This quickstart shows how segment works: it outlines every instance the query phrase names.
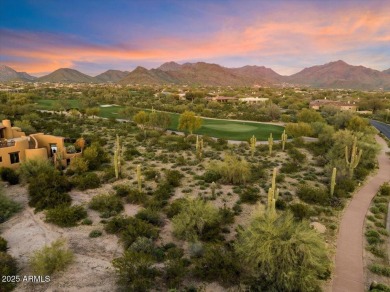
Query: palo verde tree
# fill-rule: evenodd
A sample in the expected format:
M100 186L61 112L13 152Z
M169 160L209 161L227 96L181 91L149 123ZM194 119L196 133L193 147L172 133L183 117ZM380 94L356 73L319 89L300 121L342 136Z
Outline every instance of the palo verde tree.
M195 131L200 128L202 124L202 120L200 117L196 116L194 112L190 111L186 111L180 115L179 120L178 130L188 132L191 134Z
M294 220L292 213L288 212L280 215L272 214L268 213L255 217L247 228L243 229L239 232L238 239L235 245L235 249L242 263L243 275L246 275L248 284L251 291L297 291L312 292L321 290L321 280L329 277L330 271L330 262L326 245L320 234L310 227L309 223L305 221L301 222Z
M149 115L144 111L139 111L135 116L134 114L133 121L143 130L145 137L146 135L146 127L149 121Z

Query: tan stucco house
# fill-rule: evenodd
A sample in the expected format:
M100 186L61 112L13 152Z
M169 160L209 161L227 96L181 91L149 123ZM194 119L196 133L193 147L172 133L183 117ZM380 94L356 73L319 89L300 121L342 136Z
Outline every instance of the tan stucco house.
M0 124L0 167L6 167L15 169L19 167L20 164L30 159L52 159L57 162L59 162L64 166L68 165L73 157L80 155L82 153L68 153L64 141L65 138L41 133L32 134L28 136L17 127L11 127L11 120L3 120Z

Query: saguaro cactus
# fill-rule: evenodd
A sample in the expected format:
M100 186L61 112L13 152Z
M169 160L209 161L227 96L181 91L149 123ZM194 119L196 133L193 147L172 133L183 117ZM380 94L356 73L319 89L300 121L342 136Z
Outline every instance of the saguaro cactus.
M250 143L251 155L252 159L254 157L254 153L256 148L256 144L257 140L255 136L253 135L250 139Z
M118 180L121 173L121 150L120 139L118 135L116 135L116 140L114 154L114 162L115 176Z
M273 142L273 138L272 133L270 133L270 137L268 139L269 152L270 156L272 154Z
M352 146L351 155L349 155L349 150L347 145L345 148L345 154L346 164L348 168L349 172L349 177L352 178L353 176L354 169L356 168L359 163L360 159L362 155L362 149L358 149L357 146L357 137L354 137L354 141Z
M333 168L332 173L331 181L330 192L330 196L333 197L335 187L336 183L336 179L337 169L335 168Z
M285 149L285 144L287 140L287 135L285 131L286 130L284 130L281 136L282 147L282 151L286 150Z
M275 207L276 201L278 198L279 193L279 189L277 188L276 187L276 175L277 169L275 168L274 167L273 172L272 183L270 189L269 187L268 196L268 201L267 210L270 215L274 215L276 211L275 212Z
M203 138L199 138L199 137L197 134L196 141L196 155L198 159L201 159L203 154Z
M212 182L211 185L211 191L213 198L215 195L216 187L216 183L214 182Z
M137 174L138 190L140 192L142 192L142 180L141 165L139 165L141 164L137 165Z

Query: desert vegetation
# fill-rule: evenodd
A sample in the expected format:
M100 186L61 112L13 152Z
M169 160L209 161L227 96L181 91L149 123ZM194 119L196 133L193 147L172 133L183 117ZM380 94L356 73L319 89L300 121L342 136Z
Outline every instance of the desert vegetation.
M32 107L15 107L13 111L1 107L1 114L37 131L66 137L69 146L82 150L81 156L72 160L67 168L57 167L50 161L27 161L17 170L1 169L1 178L8 186L0 197L0 209L5 221L22 208L6 195L13 188L26 189L28 206L24 206L40 224L60 231L69 242L73 255L60 242L36 252L29 265L22 264L22 271L47 269L47 273L70 269L76 264L80 253L89 248L75 244L81 235L90 244L113 242L119 246L108 257L119 286L130 291L148 291L154 287L175 291L200 291L202 287L243 288L255 291L319 291L332 272L331 259L338 226L339 214L354 191L376 167L376 156L380 147L374 142L375 129L370 126L365 117L328 108L317 111L307 109L309 100L322 97L335 98L338 94L369 99L369 93L276 89L261 88L256 92L271 99L269 103L255 105L220 103L204 100L207 92L215 91L228 96L248 94L248 88L199 88L200 94L189 94L196 90L188 89L188 99L178 99L179 88L170 88L171 95L159 94L160 88L140 87L113 88L79 88L81 94L76 96L71 88L48 88L0 96L9 105L24 103ZM279 123L276 128L271 125L267 132L260 135L250 122L233 122L237 129L232 128L229 121L218 121L218 127L225 124L224 133L245 131L239 142L229 143L224 138L212 136L212 123L205 121L204 117L214 117ZM368 249L383 255L383 248L378 245L385 236L372 228L367 233L374 243ZM79 114L34 111L34 107L50 110L78 109ZM3 259L13 267L8 253ZM48 256L51 267L42 267ZM374 225L381 219L373 213ZM373 264L371 269L386 273ZM98 107L103 104L119 105L110 107ZM374 204L384 204L383 198L376 202ZM207 125L210 135L204 135ZM374 205L380 212L384 207Z

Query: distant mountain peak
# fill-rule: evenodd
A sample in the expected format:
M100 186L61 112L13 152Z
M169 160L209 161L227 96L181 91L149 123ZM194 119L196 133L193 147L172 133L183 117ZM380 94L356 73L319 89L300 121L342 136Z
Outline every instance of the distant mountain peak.
M18 72L12 68L8 66L1 64L0 65L0 82L17 81L32 81L36 79L36 77L30 75L25 72Z

